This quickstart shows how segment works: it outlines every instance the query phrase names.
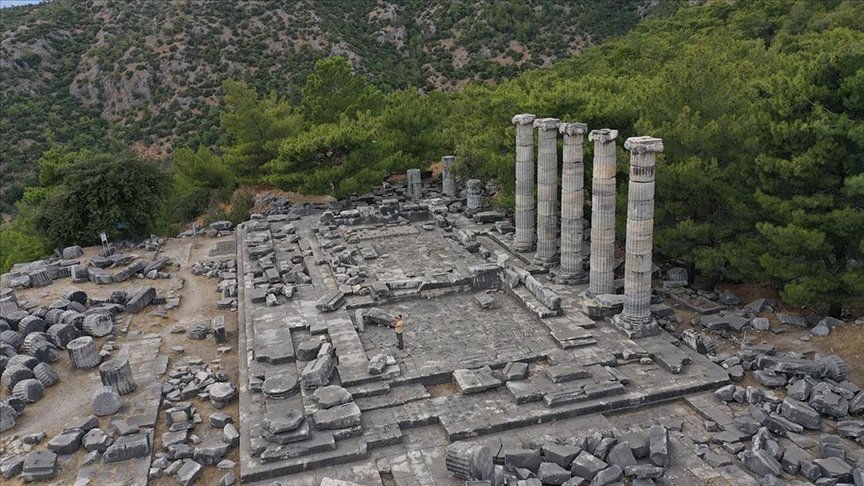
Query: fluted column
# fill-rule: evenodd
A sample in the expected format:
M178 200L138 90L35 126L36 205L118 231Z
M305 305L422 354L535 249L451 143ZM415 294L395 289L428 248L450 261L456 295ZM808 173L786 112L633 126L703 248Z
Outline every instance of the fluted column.
M536 223L535 200L535 173L533 139L533 123L536 117L532 114L517 114L511 120L516 126L516 177L514 250L521 252L534 250L536 238L535 227Z
M538 185L537 224L537 247L533 263L546 267L555 266L559 260L557 225L558 221L557 214L557 134L560 121L553 118L535 119L534 126L538 128L538 168L537 177Z
M451 168L456 156L443 156L441 160L441 165L442 171L441 175L442 179L442 193L447 196L454 196L456 192L455 174L451 173Z
M630 150L630 173L628 189L628 213L626 237L625 282L625 299L622 313L613 317L613 324L630 337L641 337L659 333L659 328L650 311L653 237L656 154L663 151L662 139L642 136L628 138L625 143L625 148Z
M563 137L562 170L561 237L561 253L560 268L555 279L561 283L570 284L584 283L586 279L582 260L584 185L583 145L584 137L587 132L587 125L583 123L561 123L559 130Z
M588 139L595 142L594 149L592 191L591 248L588 295L596 295L614 293L614 263L616 178L616 146L617 130L602 129L591 131Z

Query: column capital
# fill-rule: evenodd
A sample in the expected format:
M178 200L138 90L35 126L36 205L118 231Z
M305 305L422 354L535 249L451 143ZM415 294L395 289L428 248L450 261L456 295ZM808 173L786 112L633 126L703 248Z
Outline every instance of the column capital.
M537 115L531 114L518 114L512 117L511 122L516 125L529 125L533 123Z
M664 150L662 139L648 136L640 136L638 137L631 137L626 140L624 145L625 149L629 150L634 154L642 154L652 152L661 152Z
M451 163L455 160L455 156L451 155L446 155L448 156L442 156L441 158L441 162L444 163Z
M535 119L533 126L541 130L554 130L558 128L560 123L560 119L550 118Z
M559 133L566 135L584 135L587 131L587 124L576 122L571 123L561 123L559 127Z
M593 130L589 133L589 140L593 141L598 142L606 143L614 141L618 135L618 131L610 129L604 128L605 129Z

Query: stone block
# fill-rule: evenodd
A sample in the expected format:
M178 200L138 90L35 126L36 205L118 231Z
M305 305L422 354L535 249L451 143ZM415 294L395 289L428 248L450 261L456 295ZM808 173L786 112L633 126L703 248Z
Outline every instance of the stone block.
M493 297L488 294L484 292L484 293L475 294L474 297L475 302L483 309L490 309L494 307L495 301Z
M478 393L501 385L503 383L493 376L490 366L483 366L485 367L474 369L458 369L453 372L453 377L458 389L463 394L469 394Z
M777 476L781 476L782 467L775 457L767 450L761 449L754 452L747 450L742 453L742 461L748 469L758 476L772 475Z
M646 465L632 465L624 468L624 475L628 477L642 479L657 479L663 477L665 473L665 468L656 466Z
M126 312L134 314L139 312L156 298L156 292L154 287L145 287L137 290L126 303L125 306Z
M195 483L195 482L202 473L204 469L202 465L191 459L185 459L176 474L176 479L181 486L189 486Z
M606 462L611 465L617 465L623 468L630 466L635 466L637 463L629 444L626 441L622 442L620 441L610 449L605 459Z
M81 440L85 433L80 429L73 429L64 432L52 438L47 445L47 448L52 452L56 454L71 454L77 451L81 445Z
M331 354L325 354L306 364L301 375L301 383L304 389L312 389L329 384L333 372L335 367Z
M111 445L113 441L110 436L100 429L98 428L94 428L87 432L82 439L82 444L87 451L94 451L103 452Z
M551 366L545 369L546 375L555 383L562 383L572 381L578 379L586 378L591 376L590 372L584 368L579 366L567 364L561 364L559 365Z
M126 281L134 275L141 272L145 269L147 265L145 261L141 260L137 260L124 268L119 272L113 276L113 281L117 283Z
M504 366L502 373L502 377L505 381L520 380L525 378L527 374L528 370L528 364L521 362L511 362Z
M663 467L668 466L670 462L668 438L667 430L662 425L653 425L649 430L649 455L651 460L655 465Z
M581 451L579 447L567 445L552 444L544 444L542 447L543 456L547 461L551 461L564 468L569 469L574 459L578 456Z
M504 467L506 471L512 472L519 468L526 469L536 473L542 461L540 451L535 449L513 449L504 451Z
M532 276L528 276L525 280L525 284L529 291L545 306L551 310L556 311L561 309L561 297L552 290L546 287Z
M575 475L580 477L588 481L590 481L601 471L607 468L608 464L599 459L586 451L582 451L574 460L571 466L571 472Z
M797 400L787 397L782 403L780 410L780 415L791 421L811 430L819 430L821 425L821 420L819 412L818 412L806 404Z
M25 457L23 454L16 454L4 458L0 463L0 474L5 479L9 479L20 474L23 468Z
M323 410L319 410L312 415L317 429L322 430L328 430L341 429L360 425L361 411L354 401Z
M322 312L331 312L337 310L344 302L344 294L340 291L334 291L326 294L319 299L316 303L316 308Z
M140 432L134 434L123 436L106 449L103 455L103 460L109 463L123 461L135 458L149 456L151 452L152 446L149 433L145 432Z
M823 477L831 478L835 478L843 482L851 480L852 474L852 467L843 460L837 457L830 457L826 458L815 459L813 463L817 465L821 471Z
M25 457L20 478L24 483L29 482L49 480L54 478L57 473L57 454L49 451L35 451L28 453Z
M554 462L542 462L539 466L537 472L537 477L543 484L554 485L560 485L572 478L570 472Z

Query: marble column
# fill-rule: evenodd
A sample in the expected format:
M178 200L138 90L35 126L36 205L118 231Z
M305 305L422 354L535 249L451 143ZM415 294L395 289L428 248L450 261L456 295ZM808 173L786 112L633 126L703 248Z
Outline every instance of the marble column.
M412 199L419 199L422 195L422 186L421 171L418 169L409 169L407 172L407 185L408 197Z
M625 284L625 299L622 313L613 317L612 324L632 338L647 336L659 333L659 328L650 311L653 237L656 154L663 151L662 139L642 136L628 138L625 143L625 148L630 150L630 172L628 188L628 213L626 237Z
M536 117L532 114L517 114L511 120L516 126L516 177L514 250L521 252L534 250L536 238L535 227L536 223L535 200L535 169L533 139L533 123Z
M615 233L616 178L616 146L617 130L602 129L590 131L589 140L594 141L594 152L592 186L591 246L588 296L614 293Z
M483 206L483 201L482 197L483 193L482 181L475 179L466 180L466 191L467 195L466 206L466 213L472 215L481 210Z
M557 210L557 134L560 121L553 118L544 118L534 120L534 125L538 130L538 154L537 177L538 184L537 223L537 246L534 258L534 264L549 268L557 265L559 258L557 225L558 223Z
M441 165L442 171L441 175L442 179L442 193L447 196L454 196L456 193L456 189L455 174L450 170L455 159L455 156L443 156L441 160Z
M582 250L583 232L584 182L583 147L584 136L587 132L587 125L583 123L561 123L559 130L563 136L561 210L561 253L560 268L556 275L556 281L567 284L578 284L587 281L583 265L583 254Z

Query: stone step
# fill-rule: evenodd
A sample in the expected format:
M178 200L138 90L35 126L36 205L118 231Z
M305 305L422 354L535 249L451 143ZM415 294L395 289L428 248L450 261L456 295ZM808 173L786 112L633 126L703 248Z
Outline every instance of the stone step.
M336 449L296 458L282 460L270 463L254 464L241 471L241 480L244 484L256 481L262 481L301 472L357 461L366 457L368 453L366 444L362 442L350 443L342 442Z
M389 393L369 397L359 398L355 398L355 402L363 412L400 405L419 400L431 397L423 384L414 383L408 385L391 388Z
M541 319L557 316L561 314L561 309L555 310L550 309L544 305L524 286L520 286L510 290L509 290L521 305L532 314Z
M400 427L396 424L388 424L381 427L376 427L368 430L364 433L362 439L366 442L368 450L402 443L403 439L403 435Z

